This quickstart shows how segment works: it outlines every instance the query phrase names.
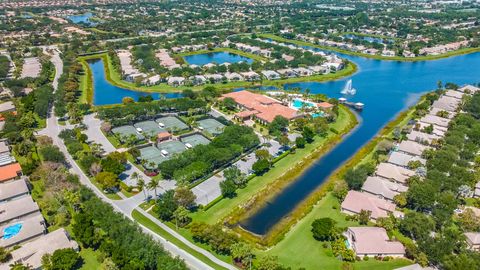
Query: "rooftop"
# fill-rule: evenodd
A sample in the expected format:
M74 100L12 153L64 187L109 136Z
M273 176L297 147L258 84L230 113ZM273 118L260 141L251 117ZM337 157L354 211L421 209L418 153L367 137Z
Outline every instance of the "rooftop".
M389 179L394 180L400 183L405 184L407 179L415 175L415 172L411 170L402 167L389 163L380 163L377 167L376 175Z
M26 196L21 198L3 203L0 204L0 224L11 221L11 220L37 212L39 208L36 202L34 202L31 196Z
M8 180L10 180L16 177L20 174L22 170L20 164L18 163L13 163L3 166L0 167L0 182Z
M364 183L362 189L364 191L392 201L394 197L400 193L407 191L407 187L394 182L392 182L384 178L376 176L369 176Z
M390 213L395 211L395 205L390 202L370 194L364 193L358 191L350 190L341 205L342 210L345 210L354 213L359 213L363 210L371 211L371 218L376 219L380 217L387 217L389 212Z
M357 254L369 254L373 255L382 254L404 254L405 250L404 246L399 242L390 240L384 228L378 227L349 227L348 231L353 237L353 248Z
M19 180L13 181L0 184L0 201L3 201L7 200L29 193L29 189L24 178Z

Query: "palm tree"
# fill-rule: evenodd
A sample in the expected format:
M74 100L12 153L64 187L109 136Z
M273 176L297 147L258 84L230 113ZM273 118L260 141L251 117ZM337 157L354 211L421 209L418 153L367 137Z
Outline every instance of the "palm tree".
M154 190L155 198L157 198L157 187L159 186L160 180L158 177L153 177L155 178L152 178L150 182L149 182L147 186L150 190Z
M145 190L145 182L143 178L139 178L137 181L137 188L141 189L143 192L146 199L147 196Z

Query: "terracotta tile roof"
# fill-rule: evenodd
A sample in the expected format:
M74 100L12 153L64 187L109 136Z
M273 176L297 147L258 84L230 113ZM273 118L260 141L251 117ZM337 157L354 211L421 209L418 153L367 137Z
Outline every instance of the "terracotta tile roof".
M322 102L317 104L318 106L318 107L326 109L332 108L334 105L327 102Z
M341 208L350 212L357 213L357 214L361 212L361 210L371 211L371 218L376 219L380 217L387 217L389 212L395 212L395 205L392 203L383 199L381 199L373 195L352 190L348 192L348 193L341 205Z
M4 166L0 167L0 181L4 181L9 180L18 176L19 172L23 171L22 170L21 167L19 163L14 163Z
M171 134L170 133L165 131L166 132L162 132L158 133L157 137L158 139L162 139L171 137Z
M297 117L297 111L293 109L283 105L279 101L269 97L262 95L243 90L241 91L229 93L222 95L222 98L231 98L237 103L249 111L255 111L259 112L256 115L259 119L271 123L276 116L282 116L289 120ZM236 115L241 116L243 112L241 112Z

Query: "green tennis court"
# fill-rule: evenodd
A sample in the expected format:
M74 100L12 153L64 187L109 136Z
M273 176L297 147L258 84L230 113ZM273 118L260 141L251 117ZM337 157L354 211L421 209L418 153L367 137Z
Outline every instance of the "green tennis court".
M190 144L193 148L194 147L201 144L205 145L210 143L210 140L208 139L204 136L200 134L193 134L181 138L181 141L186 144Z
M120 140L120 141L125 142L129 137L134 136L137 140L141 140L145 139L145 137L137 132L137 131L134 126L126 125L127 126L122 126L113 128L112 131Z
M216 120L211 118L206 118L208 119L198 120L197 123L198 123L200 128L204 130L213 135L217 135L222 133L225 126L225 125Z
M159 133L167 130L164 129L159 127L159 125L154 121L143 121L141 122L135 123L134 126L136 128L140 128L145 135L149 137L155 136Z
M187 125L182 121L176 117L172 116L165 116L167 117L162 117L155 120L159 125L163 125L163 128L170 131L175 132L184 130L189 129L188 125Z
M186 150L186 148L184 144L182 142L178 141L167 141L169 142L164 142L157 145L157 148L161 151L166 151L165 155L170 156L174 154L179 153L180 153Z
M162 156L161 151L157 148L153 146L149 146L147 147L141 148L139 149L140 153L140 158L141 160L145 160L144 167L147 169L155 169L158 165L167 160L168 160L168 157L166 157Z

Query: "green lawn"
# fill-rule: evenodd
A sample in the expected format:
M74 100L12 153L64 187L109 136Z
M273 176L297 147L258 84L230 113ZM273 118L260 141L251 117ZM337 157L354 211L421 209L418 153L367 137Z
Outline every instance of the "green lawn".
M97 261L97 257L100 253L89 248L82 248L79 253L82 259L83 259L83 263L79 270L85 270L100 269L101 263Z
M194 221L200 221L212 224L216 223L228 216L238 206L247 202L256 194L261 190L267 187L274 182L286 172L290 168L295 168L297 163L302 162L302 160L327 143L335 134L330 131L328 136L324 138L316 138L312 144L307 144L304 149L297 149L295 154L288 155L276 163L274 165L268 172L261 176L255 177L251 179L246 187L237 191L237 196L233 198L227 198L223 199L205 211L201 210L191 215ZM347 113L346 108L341 108L337 121L330 126L337 130L341 130L349 125L355 120L348 117L352 114Z
M270 255L277 256L282 265L296 269L303 267L306 269L340 269L342 262L334 257L329 247L323 249L322 243L314 239L311 232L311 225L314 220L318 218L329 217L338 222L338 227L359 226L357 222L345 220L345 215L339 211L340 203L329 193L314 207L312 211L299 222L286 234L284 239L267 251L257 251L257 256ZM409 260L402 259L385 262L378 261L371 259L367 261L354 262L355 269L377 269L381 270L392 269L410 264Z
M148 228L154 232L183 250L194 256L211 267L215 269L226 269L218 265L212 261L204 255L192 249L157 225L149 219L136 210L132 211L132 217L138 222L144 226ZM223 260L228 260L228 257L224 256Z

